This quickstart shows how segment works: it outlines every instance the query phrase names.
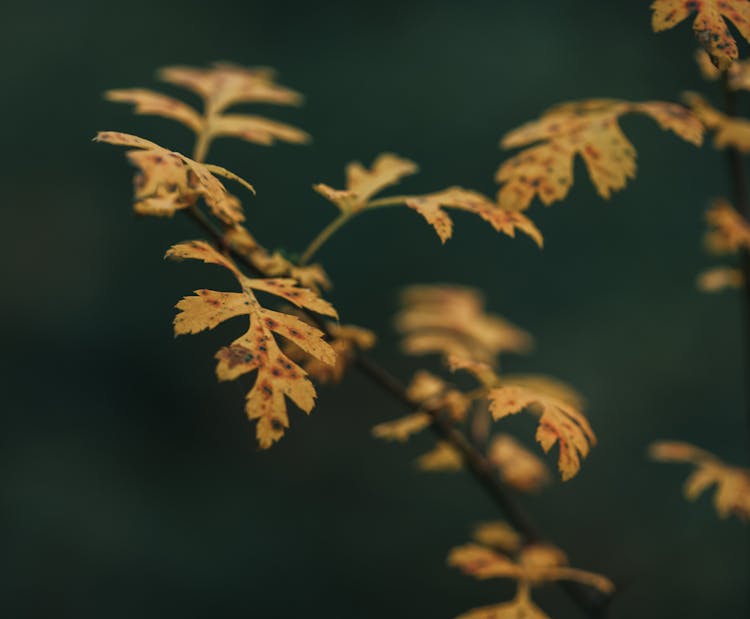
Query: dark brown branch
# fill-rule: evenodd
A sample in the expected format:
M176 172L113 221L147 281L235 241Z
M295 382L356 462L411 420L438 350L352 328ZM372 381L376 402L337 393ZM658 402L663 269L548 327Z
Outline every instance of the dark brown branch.
M443 417L439 409L428 409L408 396L405 385L384 368L361 351L357 351L353 364L357 369L410 411L423 410L432 416L431 429L439 438L447 442L461 454L468 471L499 508L513 528L524 538L525 543L533 543L543 539L531 520L524 512L513 495L498 479L491 464L485 457L467 438L464 434ZM561 581L560 586L587 616L593 619L605 618L612 597L574 582ZM198 208L194 207L186 211L220 249L229 253L255 274L265 276L247 256L227 246L224 236ZM306 315L325 333L330 336L325 323L315 314L305 311Z

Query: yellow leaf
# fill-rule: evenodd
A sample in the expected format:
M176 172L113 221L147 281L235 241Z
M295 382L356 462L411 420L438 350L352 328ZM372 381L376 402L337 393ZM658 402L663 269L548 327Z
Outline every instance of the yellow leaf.
M735 148L744 154L750 152L750 121L743 118L728 116L712 107L701 95L694 93L685 93L682 98L708 130L714 131L714 145L716 149Z
M503 163L497 171L496 179L501 185L497 201L500 207L509 210L522 210L528 208L536 195L546 205L563 200L573 183L573 162L577 154L582 157L597 192L606 200L613 192L624 188L628 180L636 176L636 150L622 132L617 121L625 113L640 113L650 116L663 129L672 131L685 140L697 145L702 144L702 124L687 110L678 104L656 101L633 103L618 100L594 99L558 105L547 111L540 119L528 123L505 135L500 145L505 149L527 147Z
M732 90L750 90L750 60L737 60L726 70L728 87ZM696 51L695 58L702 76L706 80L713 81L717 80L723 74L713 64L708 54L702 48Z
M201 131L203 124L203 120L200 114L190 106L181 101L160 93L145 89L118 89L105 92L105 98L110 101L135 104L135 112L139 114L160 116L172 119L182 123L197 133Z
M541 407L541 415L535 438L540 444L545 452L549 451L555 443L559 444L558 467L564 482L570 479L580 470L580 459L587 456L591 445L596 444L596 438L585 416L577 409L566 402L542 392L511 384L494 388L489 392L490 410L495 420L517 413L525 409L536 406Z
M429 372L421 370L415 374L406 391L407 397L423 406L428 406L432 410L438 410L446 412L452 421L464 421L470 404L469 398L458 390L453 388L440 378ZM430 414L419 411L372 427L373 436L386 440L404 442L412 436L432 424L432 418Z
M432 423L432 418L428 413L418 412L391 421L378 424L372 428L372 435L377 438L394 441L405 442L413 435L420 432Z
M357 351L370 349L375 345L376 337L372 331L353 325L344 325L328 322L325 327L330 335L329 343L336 353L336 364L330 365L322 362L317 358L304 353L297 348L290 346L283 349L293 359L299 362L312 378L321 383L339 383L354 360Z
M694 500L708 488L715 485L714 506L719 516L724 518L732 514L743 520L750 520L750 470L726 464L708 452L686 443L675 441L661 441L652 444L649 449L649 454L653 459L664 462L683 462L692 464L697 468L685 481L684 494L690 500Z
M194 92L202 97L207 108L214 112L218 112L236 104L245 103L267 103L281 105L298 105L302 103L302 96L294 91L274 83L274 71L266 67L255 67L247 68L228 63L216 63L209 69L179 66L168 67L158 71L161 80L183 87Z
M712 293L719 292L729 289L738 289L743 287L744 283L744 275L741 270L736 268L723 266L719 266L704 270L698 275L696 283L698 289L703 292Z
M485 312L483 296L475 289L446 285L420 285L406 288L401 295L403 308L396 318L397 329L403 334L402 347L407 354L422 354L437 353L445 355L453 354L495 364L497 354L507 352L523 353L531 349L532 339L528 333L499 316Z
M346 188L342 190L336 190L324 184L315 185L314 189L336 205L343 212L357 211L365 207L370 198L384 189L397 183L405 176L415 174L418 170L417 164L391 153L381 153L375 160L370 169L365 168L360 162L351 162L346 169Z
M464 573L475 578L482 580L490 578L504 578L523 579L523 569L508 556L486 547L471 542L454 548L450 551L447 561L449 566L458 568Z
M690 16L693 12L697 12L693 25L693 31L698 41L705 49L711 58L714 65L721 70L726 70L738 56L737 44L729 31L727 24L722 17L732 22L743 37L750 42L750 4L745 0L654 0L651 6L653 11L652 26L654 31L658 32L672 28Z
M313 407L316 393L304 370L283 353L275 339L274 334L290 340L307 353L324 363L332 365L336 362L336 352L323 338L323 332L294 316L264 308L258 301L254 291L259 290L293 301L299 306L327 315L335 315L335 310L327 303L308 290L296 287L292 280L276 279L255 279L244 276L232 261L203 240L176 244L167 253L167 257L175 259L196 259L228 268L237 279L241 287L241 292L196 291L196 295L183 298L176 306L179 311L174 322L176 335L194 333L213 328L224 321L237 316L249 316L249 326L247 332L217 353L217 375L220 380L233 380L242 375L257 370L256 379L246 398L246 411L249 418L258 420L256 434L261 448L267 448L280 439L289 424L285 398L289 398L304 412L309 413Z
M179 153L171 151L139 137L117 132L100 132L95 139L102 142L136 148L127 152L127 157L140 171L135 180L135 208L138 213L171 216L178 210L188 208L199 198L203 199L213 214L226 224L233 225L245 219L239 200L230 194L214 174L226 176L241 183L252 191L252 186L241 178L222 168L199 163Z
M495 230L514 238L516 229L520 230L529 236L540 248L544 245L541 233L531 220L521 213L501 208L488 198L479 193L458 187L453 187L431 194L407 197L406 204L418 212L435 230L443 243L452 236L453 223L450 217L442 208L452 208L469 212L476 214L492 225Z
M712 203L705 216L709 227L705 240L706 247L714 254L736 253L743 249L750 249L750 223L727 201L723 199L716 199Z
M496 466L504 483L522 492L537 491L549 481L549 473L544 462L508 434L499 434L492 439L488 453L488 458L491 463Z
M271 145L278 141L300 144L308 143L311 139L309 134L293 126L258 116L242 115L222 115L211 122L211 135L217 137L235 137L250 142L263 145Z
M528 598L517 597L509 602L495 605L491 605L477 608L461 614L455 619L551 619L547 615Z
M472 537L482 545L497 549L508 554L514 554L522 548L522 540L518 533L509 525L505 522L501 521L493 521L481 523L475 527L472 533Z
M433 450L422 455L418 458L416 463L418 468L423 471L439 472L451 472L463 469L463 459L460 453L450 444L443 441L439 441Z

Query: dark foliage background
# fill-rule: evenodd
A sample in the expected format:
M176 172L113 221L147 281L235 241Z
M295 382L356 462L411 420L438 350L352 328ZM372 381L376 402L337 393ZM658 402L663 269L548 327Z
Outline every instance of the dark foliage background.
M650 32L647 2L383 2L376 3L208 2L29 2L5 7L2 31L2 270L3 422L0 475L3 521L1 603L3 617L104 618L223 617L452 617L468 608L505 599L512 589L503 582L476 583L443 565L448 548L465 540L472 522L495 517L494 507L464 475L418 475L411 460L431 445L428 435L399 448L373 441L369 426L404 412L354 374L339 389L321 389L319 406L309 419L295 410L287 438L269 452L257 452L253 427L242 416L243 383L219 385L214 380L212 354L242 327L234 323L208 335L172 340L173 303L193 289L220 285L222 276L208 266L168 264L161 259L168 244L197 234L187 221L136 220L130 212L131 172L118 149L89 142L99 128L135 132L182 151L191 147L188 132L168 121L131 116L129 109L103 102L99 93L111 87L152 86L156 67L224 60L278 67L283 82L309 95L306 107L271 112L312 132L313 146L265 148L219 141L211 158L255 182L259 196L246 202L253 232L268 244L299 250L334 213L309 187L314 181L341 182L344 162L391 150L421 162L423 172L407 184L416 193L456 183L493 193L500 135L558 101L592 96L675 99L682 90L703 87L691 57L695 45L688 25L656 37ZM699 151L658 130L650 120L632 117L623 124L639 150L640 174L627 190L604 204L581 175L564 205L531 210L548 241L541 253L525 238L511 242L470 217L457 216L456 236L443 248L415 213L389 209L357 220L320 255L337 285L332 298L346 321L367 325L383 334L374 355L406 376L423 363L400 357L391 324L398 288L405 283L443 281L471 284L486 289L489 306L532 331L539 340L534 357L508 360L508 369L551 372L585 392L600 442L577 479L524 501L542 527L570 553L574 564L609 574L622 584L612 617L741 617L747 614L747 529L735 521L718 521L708 499L689 506L679 495L686 468L651 464L643 457L649 441L667 436L692 441L742 463L747 446L742 404L739 302L733 295L703 296L694 290L694 274L710 260L701 253L702 213L710 197L727 192L723 158L708 145ZM563 595L551 589L539 597L555 618L580 616ZM521 419L509 425L531 443L534 423Z

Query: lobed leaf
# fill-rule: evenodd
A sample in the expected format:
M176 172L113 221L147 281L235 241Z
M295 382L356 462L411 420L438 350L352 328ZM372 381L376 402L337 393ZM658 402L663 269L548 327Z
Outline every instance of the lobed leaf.
M581 156L597 191L605 200L614 192L624 188L628 180L636 176L636 151L622 131L618 123L620 117L627 113L640 113L651 117L662 129L671 131L683 139L696 145L701 145L703 130L701 123L687 110L678 104L656 101L637 103L606 99L593 99L557 105L536 119L504 135L500 145L505 149L527 147L503 163L496 172L496 181L501 184L496 201L502 209L514 211L527 209L536 196L547 206L566 197L573 183L573 164L576 156Z
M654 31L658 32L673 28L686 19L693 13L697 13L692 26L695 37L709 55L714 65L720 70L727 70L738 57L737 45L724 19L731 21L745 39L750 42L750 4L745 0L654 0L651 6L653 12L652 25Z
M716 149L734 148L743 153L750 153L750 121L743 118L729 116L715 109L699 94L688 92L683 95L683 99L707 129L714 132L714 145Z
M232 261L204 241L191 241L172 246L166 256L175 259L195 259L225 267L233 273L243 290L239 293L198 290L195 296L185 297L176 306L179 311L174 322L176 335L194 333L213 328L226 320L239 316L249 316L249 326L245 333L217 353L217 375L220 380L233 380L249 372L257 371L255 382L246 397L246 411L250 420L257 420L256 433L261 449L267 448L280 439L289 424L286 402L286 397L308 414L314 406L316 392L304 369L283 353L273 335L287 339L322 363L332 365L336 363L336 352L323 338L323 332L295 316L261 307L253 290L261 290L294 302L299 306L328 315L336 315L334 308L307 289L297 287L292 280L249 278L243 275Z

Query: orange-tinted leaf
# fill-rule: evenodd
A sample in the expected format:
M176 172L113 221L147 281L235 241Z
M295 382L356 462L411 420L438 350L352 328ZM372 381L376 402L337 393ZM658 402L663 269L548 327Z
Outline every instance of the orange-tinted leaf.
M682 96L686 103L705 126L709 130L714 132L714 145L716 149L735 148L744 154L750 152L750 121L743 118L728 116L712 107L701 95L694 93L686 93Z
M750 60L736 60L726 71L729 88L733 90L750 90ZM695 58L703 78L710 81L718 80L722 73L713 64L708 54L702 49L698 49L695 55Z
M750 520L750 470L726 464L708 452L686 443L675 441L662 441L654 443L650 446L649 453L653 459L664 462L683 462L693 464L696 468L685 482L684 493L689 500L694 500L710 487L716 484L716 492L714 496L714 506L719 516L724 518L732 514L743 520Z
M578 409L566 402L539 391L535 391L525 387L509 384L492 389L488 395L490 410L495 421L526 409L537 407L541 408L541 415L536 435L536 439L540 444L545 452L549 451L556 442L560 445L558 465L563 481L567 481L577 474L580 468L580 459L587 456L591 445L595 444L596 438L586 418Z
M311 139L309 134L295 127L259 116L241 115L222 115L211 122L211 135L217 137L223 136L240 138L246 141L262 145L271 145L278 141L300 144L308 143Z
M595 99L559 105L547 111L540 119L528 123L505 135L500 145L504 148L527 147L503 163L497 171L496 180L502 185L498 193L498 206L508 210L527 209L536 195L546 205L563 200L573 183L573 161L578 154L582 157L597 192L604 198L609 198L612 192L623 189L628 181L636 176L636 150L622 132L618 123L619 118L626 113L640 113L650 116L663 129L672 131L685 140L697 145L701 145L703 129L700 122L687 110L678 104L656 101L633 103L617 100Z
M719 254L735 253L743 249L750 249L750 223L727 201L723 199L715 199L706 213L706 220L709 226L705 239L706 246L712 253Z
M197 259L207 263L223 266L232 272L241 286L242 293L198 290L196 296L186 297L177 304L178 314L175 319L175 335L194 333L213 328L224 321L237 316L249 316L249 326L247 332L217 353L217 374L220 380L232 380L249 372L257 371L256 379L246 398L246 411L249 418L258 420L256 433L261 448L267 448L280 439L289 424L285 398L289 398L303 411L309 413L313 407L316 393L304 370L282 352L273 334L293 342L308 354L329 365L336 364L336 352L323 338L323 332L294 316L261 307L253 290L262 290L289 300L294 299L298 305L318 312L335 315L335 309L308 290L294 286L292 280L254 279L244 276L232 261L204 241L192 241L173 246L167 253L167 257L178 259Z
M230 194L214 174L218 174L240 182L249 189L253 190L251 185L239 177L221 167L199 163L179 153L171 151L136 136L115 132L100 132L95 140L112 144L137 148L127 152L128 159L141 171L135 182L136 210L146 214L163 214L170 215L193 204L199 197L204 200L214 215L226 223L232 225L242 221L244 217L239 200Z
M549 481L549 473L545 464L542 460L528 450L511 436L506 434L499 434L492 439L488 453L488 458L492 464L496 466L504 483L522 492L528 492L537 491Z
M473 609L456 617L456 619L550 619L549 616L538 607L527 597L522 597L518 596L509 602L481 607Z
M432 418L428 413L418 412L391 421L378 424L372 428L372 435L377 438L394 441L405 442L413 435L420 432L432 423Z
M449 472L458 471L463 468L463 459L460 453L450 444L443 441L439 441L433 450L422 455L418 458L416 463L418 468L423 471L438 472Z
M447 560L449 566L458 568L464 573L478 579L499 578L523 579L523 573L521 567L508 556L484 546L472 543L452 548Z
M529 334L497 315L486 313L482 296L475 289L446 285L424 285L407 287L401 297L403 308L396 318L396 326L403 335L402 349L409 354L439 353L445 355L453 354L463 357L494 363L498 354L505 352L527 352L533 341Z
M469 212L476 214L491 224L496 231L505 233L513 239L517 229L528 235L540 248L544 245L541 233L531 220L521 213L501 208L488 198L479 193L458 187L452 187L435 193L421 196L411 196L406 199L406 204L422 215L425 219L435 230L443 243L452 236L453 221L443 208L452 208Z
M743 287L744 283L744 275L740 269L731 267L719 266L704 270L698 275L696 283L698 289L703 292L712 293L720 292L729 289L738 289Z
M522 540L518 533L509 525L505 522L501 521L493 521L481 523L475 527L472 533L472 537L482 545L497 549L507 554L514 554L522 548Z
M255 67L247 68L228 63L216 63L209 69L179 66L168 67L161 70L158 75L162 80L185 88L194 92L203 98L207 108L213 112L218 112L233 105L243 103L268 103L282 105L299 105L302 101L301 95L274 82L274 71L266 67Z
M651 6L653 11L652 26L654 31L658 32L672 28L686 19L693 13L697 13L693 25L694 35L710 56L714 65L721 70L726 70L738 56L737 44L732 36L724 19L730 20L746 40L750 41L750 4L745 0L654 0Z
M351 162L346 169L346 188L342 190L336 190L324 184L314 185L315 190L337 206L343 212L357 211L365 207L370 198L384 189L397 183L405 176L415 174L418 170L417 164L391 153L381 153L375 160L370 169L365 168L360 162Z
M195 109L179 100L157 92L145 89L118 89L105 92L105 98L110 101L135 104L136 114L155 115L172 119L182 123L197 133L202 130L203 122L202 117Z

